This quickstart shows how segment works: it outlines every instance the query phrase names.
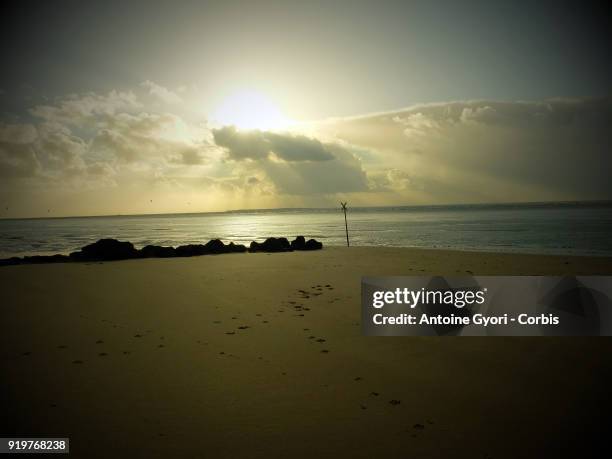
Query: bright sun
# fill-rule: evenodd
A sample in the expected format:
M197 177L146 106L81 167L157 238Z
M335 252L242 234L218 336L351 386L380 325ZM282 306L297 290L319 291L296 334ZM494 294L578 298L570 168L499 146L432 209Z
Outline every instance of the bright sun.
M211 120L216 123L223 125L233 125L240 129L276 130L284 128L289 124L289 120L285 118L280 109L262 94L254 91L240 91L225 99L212 115Z

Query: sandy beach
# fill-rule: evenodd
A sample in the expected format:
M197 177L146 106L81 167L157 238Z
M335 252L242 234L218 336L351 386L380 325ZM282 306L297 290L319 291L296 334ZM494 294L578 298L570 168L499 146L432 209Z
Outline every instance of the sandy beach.
M229 254L185 258L132 260L112 262L0 267L0 355L2 360L3 434L18 436L71 437L71 454L76 457L468 457L473 458L532 457L579 448L609 416L608 401L612 370L611 338L435 338L363 337L360 328L360 279L367 275L496 275L612 274L612 258L567 257L479 253L390 248L330 247L314 252Z

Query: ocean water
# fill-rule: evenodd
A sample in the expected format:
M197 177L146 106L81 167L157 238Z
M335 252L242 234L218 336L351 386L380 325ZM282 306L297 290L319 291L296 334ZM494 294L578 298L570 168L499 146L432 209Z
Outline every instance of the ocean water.
M545 204L466 205L444 206L356 208L348 210L350 245L435 248L482 251L612 256L612 203L551 203ZM340 209L279 209L218 213L56 218L42 219L0 219L0 258L37 254L68 253L99 239L108 237L132 241L137 248L150 244L175 246L184 244L203 243L213 238L245 244L271 236L292 238L299 235L320 240L326 245L346 245L344 219Z

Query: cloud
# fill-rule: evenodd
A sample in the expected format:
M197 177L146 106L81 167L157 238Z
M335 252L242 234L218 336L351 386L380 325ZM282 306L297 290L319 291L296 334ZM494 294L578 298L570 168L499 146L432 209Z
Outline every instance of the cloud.
M0 123L0 177L7 178L24 178L36 176L41 169L40 162L33 147L33 143L36 139L38 134L36 128L30 124L14 124Z
M31 124L5 123L0 123L0 142L23 144L24 143L30 143L34 141L37 135L37 132L35 126Z
M179 116L168 113L150 113L142 112L136 115L121 113L102 119L98 125L99 129L92 139L92 151L109 155L125 163L141 162L145 163L162 162L166 161L172 164L197 165L204 163L204 150L207 145L200 129L191 129Z
M83 94L73 94L59 99L55 105L38 105L29 110L30 114L35 117L51 122L70 124L76 124L85 122L97 116L111 116L122 110L133 110L142 106L132 91L122 92L113 90L105 95L100 95L92 92Z
M229 159L236 161L252 160L252 169L262 171L272 183L279 194L297 195L326 194L367 190L367 180L359 159L341 145L329 143L324 144L319 140L301 135L263 131L238 131L234 126L213 130L214 142L225 149Z
M29 144L0 142L0 177L7 178L21 178L32 177L38 174L41 169L40 163L33 149Z
M95 162L87 166L87 172L89 175L101 177L108 177L116 174L116 172L110 164L103 162Z
M340 146L328 146L327 150L333 159L325 161L290 162L266 161L261 164L262 169L274 185L278 193L292 195L319 195L368 191L366 174L359 160L352 154Z
M612 103L610 99L557 99L531 102L482 100L415 105L401 110L319 122L287 132L244 131L231 127L210 130L199 114L157 104L149 96L140 100L130 91L111 91L105 94L89 93L62 97L30 109L27 116L9 115L10 122L0 122L0 200L17 195L23 215L35 215L39 206L45 214L50 201L66 209L65 214L88 213L218 210L238 208L330 205L341 196L355 205L381 205L598 199L612 199L608 170L612 170Z
M149 80L143 81L140 85L148 90L150 94L156 97L163 102L169 104L178 104L183 102L182 98L176 93L168 89Z
M39 152L39 157L45 162L47 169L58 169L62 170L73 169L79 169L84 167L83 157L87 151L88 147L87 143L82 139L71 134L68 129L50 131L42 130L41 134L36 141L35 146L36 151Z
M103 154L107 154L128 163L143 159L150 159L162 150L161 140L159 134L168 126L174 123L174 117L154 114L142 113L135 115L121 113L114 116L105 118L98 126L100 128L92 139L92 150Z
M4 177L49 177L55 174L73 174L81 172L85 166L83 159L88 147L85 141L78 137L73 135L68 128L52 124L43 123L36 127L30 124L0 124L0 168Z
M201 152L197 148L191 147L186 147L182 150L178 151L175 155L170 158L170 161L177 164L188 165L186 166L200 165L205 163L205 158Z
M240 131L232 126L212 130L215 144L226 149L230 159L237 160L251 159L258 160L267 158L271 155L288 162L307 161L327 161L335 158L319 140L300 135L280 134L267 131Z
M354 118L332 120L319 126L323 134L378 152L377 159L368 162L368 176L373 190L392 190L408 202L460 202L612 199L608 170L612 170L612 138L609 128L612 124L612 103L610 99L554 99L532 102L469 101L419 105L398 111Z

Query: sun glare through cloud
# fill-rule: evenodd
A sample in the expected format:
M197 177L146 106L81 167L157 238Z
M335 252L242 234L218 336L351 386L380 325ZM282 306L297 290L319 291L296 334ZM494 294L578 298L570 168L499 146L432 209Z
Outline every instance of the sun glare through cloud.
M243 90L232 94L223 101L211 116L211 121L216 124L223 126L228 125L232 125L240 129L249 130L277 130L285 128L291 123L283 114L276 104L263 94L259 92L250 90Z

